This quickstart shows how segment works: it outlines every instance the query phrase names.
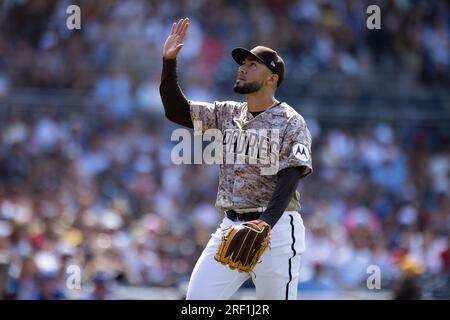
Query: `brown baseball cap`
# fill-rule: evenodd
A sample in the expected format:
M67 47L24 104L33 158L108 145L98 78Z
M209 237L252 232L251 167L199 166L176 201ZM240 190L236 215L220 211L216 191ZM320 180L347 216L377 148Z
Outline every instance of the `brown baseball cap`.
M278 55L276 51L270 48L263 46L257 46L250 50L243 48L239 47L232 50L232 57L240 66L249 55L253 57L257 60L266 65L273 73L278 75L279 78L277 83L277 87L279 87L284 78L284 73L285 67L283 59Z

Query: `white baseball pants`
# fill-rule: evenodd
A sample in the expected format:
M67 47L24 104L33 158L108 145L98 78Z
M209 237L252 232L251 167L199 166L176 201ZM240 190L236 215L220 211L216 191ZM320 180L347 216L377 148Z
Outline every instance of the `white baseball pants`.
M224 232L232 225L240 225L242 221L232 221L225 216L216 232L212 234L210 239L193 270L189 284L186 299L191 300L222 300L229 299L250 276L256 288L256 299L275 300L281 300L286 299L293 300L297 299L297 294L300 264L300 255L305 251L305 230L302 219L299 213L295 211L286 211L279 220L271 231L270 245L271 249L267 249L262 256L261 261L257 264L252 273L241 273L236 270L232 270L227 266L215 261L214 256Z

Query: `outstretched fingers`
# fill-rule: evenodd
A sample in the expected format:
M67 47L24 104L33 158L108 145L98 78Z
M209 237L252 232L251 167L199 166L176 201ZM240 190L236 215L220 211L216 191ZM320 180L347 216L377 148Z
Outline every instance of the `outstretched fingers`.
M179 34L180 30L181 30L182 24L184 20L185 19L181 19L177 22L176 31L175 29L175 34Z
M174 35L176 30L177 24L178 23L174 22L171 29L170 35Z
M176 57L183 46L183 40L187 32L189 25L189 18L183 18L178 21L173 23L170 34L165 43L163 51L163 56L170 59L176 58Z
M187 27L185 26L189 23L189 19L187 18L183 18L185 19L180 19L177 24L176 30L175 32L176 34L181 36L183 33L184 30L184 33Z
M181 32L180 30L180 35L183 39L186 34L189 26L189 20L190 19L186 18L182 27Z

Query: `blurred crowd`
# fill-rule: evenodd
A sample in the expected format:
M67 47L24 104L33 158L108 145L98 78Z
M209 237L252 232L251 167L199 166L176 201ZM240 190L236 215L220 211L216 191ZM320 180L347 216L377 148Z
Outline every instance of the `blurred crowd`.
M449 265L450 239L450 140L435 141L439 137L420 127L407 132L382 123L372 127L352 129L334 128L320 135L315 141L315 166L316 176L301 184L300 189L303 195L305 222L309 229L307 236L308 249L303 260L303 279L309 279L300 286L306 289L334 289L370 286L369 276L373 274L375 269L380 272L380 287L400 291L400 280L413 278L419 288L414 294L418 297L433 297L450 291ZM437 147L431 146L437 141Z
M0 298L19 299L113 299L118 297L113 288L118 285L185 288L194 264L222 216L214 207L219 172L215 166L190 165L176 166L170 162L172 124L164 119L158 90L161 64L161 49L173 20L182 16L190 16L191 26L180 60L184 61L180 75L187 97L210 102L226 94L237 69L229 57L231 47L267 44L280 50L289 68L283 92L297 92L306 79L335 72L357 77L371 77L377 74L393 73L401 75L402 88L447 88L449 80L449 43L448 4L442 1L380 1L383 28L372 34L365 28L367 1L290 0L243 1L238 4L226 1L64 1L25 1L3 1L1 8L0 51L0 104L15 89L30 88L93 96L96 109L82 111L45 107L35 110L19 103L1 110L0 145ZM302 214L307 230L307 250L302 261L300 290L341 290L365 288L373 266L381 271L381 288L391 289L400 297L450 297L450 132L422 126L396 126L386 123L338 125L310 117L307 121L313 136L314 173L301 182ZM77 32L66 29L66 6L77 3L82 11L82 29ZM288 100L301 111L301 103Z
M51 112L25 113L16 110L6 120L0 136L0 262L4 267L1 280L6 297L34 299L43 295L39 283L56 286L47 298L55 298L67 289L70 265L80 267L83 286L105 273L118 284L182 287L186 284L194 263L222 215L213 207L218 181L217 167L202 165L173 165L170 160L171 148L174 144L164 132L173 127L169 125L152 126L150 116L142 115L125 120L81 114ZM314 137L314 174L302 181L299 187L302 197L302 213L307 229L307 250L302 261L301 288L311 290L333 290L365 288L369 265L380 267L383 288L391 288L401 275L442 276L448 275L450 266L450 143L443 141L433 148L437 137L420 128L409 132L405 143L401 142L402 135L387 124L350 129L322 125L313 119L307 119Z
M289 66L282 91L285 96L303 97L316 91L315 80L319 78L325 80L333 74L344 74L353 79L378 79L380 75L390 80L383 89L387 91L393 88L409 93L420 85L434 85L446 90L449 80L449 44L448 1L297 0L269 0L261 1L247 0L235 2L222 0L174 1L115 0L93 1L47 0L25 1L3 1L0 37L0 67L4 70L0 75L0 95L12 87L64 88L74 92L91 92L122 116L134 108L155 109L158 101L157 96L162 46L174 20L187 15L190 19L190 29L180 58L183 70L181 76L188 94L200 100L224 95L224 89L229 88L237 70L229 52L235 46L252 47L260 43L276 48ZM370 30L366 28L367 6L378 4L381 11L381 30ZM66 21L70 16L65 11L70 4L78 4L81 10L81 30L67 30ZM355 81L345 90L340 87L343 83L335 83L319 90L332 91L337 85L338 94L359 95L361 81Z
M170 140L157 135L147 122L137 118L129 121L106 120L96 117L74 116L69 119L64 115L51 114L34 116L18 112L11 115L2 129L0 148L0 263L6 264L3 283L7 294L17 298L36 298L39 294L38 277L56 279L55 284L66 286L68 266L80 266L83 283L101 273L107 274L123 284L137 285L175 286L189 276L194 262L219 216L213 205L217 177L213 167L207 168L172 165L170 161ZM198 179L205 182L199 186Z

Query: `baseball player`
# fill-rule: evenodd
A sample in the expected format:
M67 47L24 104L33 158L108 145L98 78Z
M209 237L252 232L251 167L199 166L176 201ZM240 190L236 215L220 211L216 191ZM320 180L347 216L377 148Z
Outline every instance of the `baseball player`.
M232 51L232 57L238 64L237 79L232 90L245 96L245 102L226 101L220 102L198 102L186 99L177 82L176 59L183 45L183 41L189 27L189 18L175 22L163 48L163 63L160 92L166 116L170 120L185 127L194 128L194 123L201 123L201 130L217 129L224 133L224 158L236 152L243 139L245 163L224 161L220 166L220 175L216 206L224 215L222 222L210 239L194 268L187 291L187 299L229 299L247 279L252 278L256 288L257 299L296 299L301 255L305 249L305 230L300 213L299 194L296 190L299 180L312 172L311 149L311 137L303 117L285 102L278 101L275 97L276 90L283 83L285 64L275 50L259 45L251 50L237 48ZM269 248L261 249L262 257L257 257L254 264L247 268L247 262L259 249L249 249L263 230L270 237ZM268 163L246 161L275 151L276 169L272 174L262 173L261 168ZM223 260L224 252L237 244L223 243L233 238L244 245ZM251 145L251 137L256 137L257 152L249 154L255 145ZM230 262L245 250L247 256L236 262ZM269 146L265 152L259 148L265 141ZM248 243L249 233L256 234L251 243ZM247 228L246 234L242 236L243 225ZM228 231L237 230L235 234Z

